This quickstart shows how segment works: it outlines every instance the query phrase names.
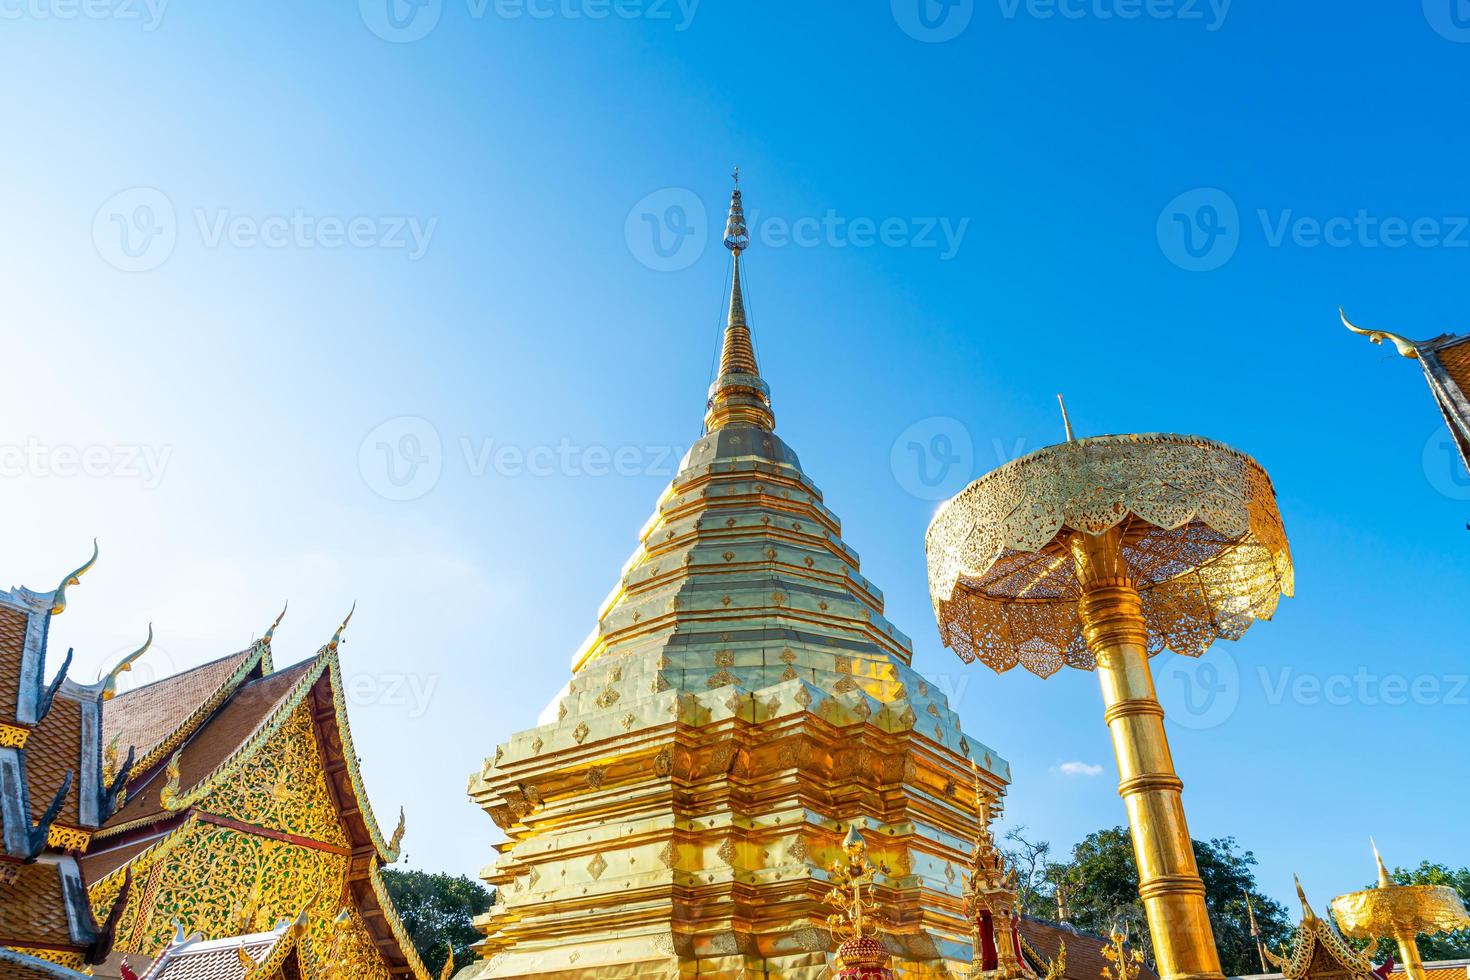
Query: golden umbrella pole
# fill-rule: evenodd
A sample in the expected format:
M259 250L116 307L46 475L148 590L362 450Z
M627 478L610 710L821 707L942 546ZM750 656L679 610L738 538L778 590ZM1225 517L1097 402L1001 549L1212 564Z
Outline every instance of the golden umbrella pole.
M1456 891L1448 886L1422 885L1395 885L1374 845L1374 854L1378 869L1378 887L1341 896L1332 901L1331 906L1339 927L1345 935L1375 942L1381 937L1392 938L1397 944L1404 971L1414 980L1425 980L1426 976L1416 936L1470 928L1470 917Z
M1066 539L1082 590L1080 608L1084 641L1095 660L1120 779L1119 790L1127 809L1139 875L1139 892L1150 926L1160 975L1166 979L1223 977L1205 902L1205 889L1198 872L1182 801L1183 783L1176 774L1163 723L1165 714L1157 699L1148 656L1148 636L1140 594L1131 579L1123 553L1121 531L1115 527L1098 536L1076 531Z
M1120 776L1158 971L1163 980L1202 980L1222 977L1182 803L1182 783L1175 772L1148 659L1164 647L1198 657L1216 637L1238 638L1254 620L1271 618L1280 595L1292 589L1290 553L1269 479L1253 460L1221 444L1192 436L1154 434L1085 438L1040 450L984 476L942 507L926 538L932 597L943 640L965 660L980 660L1000 672L1020 664L1046 678L1065 665L1097 670Z

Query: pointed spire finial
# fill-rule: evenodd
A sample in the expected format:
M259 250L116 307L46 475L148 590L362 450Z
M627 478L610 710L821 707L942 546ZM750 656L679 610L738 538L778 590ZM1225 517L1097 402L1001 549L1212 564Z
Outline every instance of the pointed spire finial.
M1299 900L1303 910L1304 919L1308 921L1316 921L1316 916L1305 895L1303 887L1298 876L1294 874L1294 881Z
M1072 442L1075 438L1073 429L1065 403L1063 395L1058 392L1057 397L1063 418L1066 441Z
M710 390L707 402L706 432L730 424L748 424L770 431L774 429L774 418L770 408L769 391L760 375L745 309L741 271L741 256L750 243L738 181L740 172L738 166L732 175L736 182L732 195L723 242L733 255L730 299L719 365L719 375Z
M1392 887L1393 882L1381 856L1375 840L1370 836L1370 841L1376 862L1378 874L1378 887L1383 888Z
M739 187L739 168L737 165L732 174L735 185L731 194L731 199L724 239L725 247L735 253L736 257L749 246L749 236L743 210L742 196Z
M80 577L94 566L98 558L99 551L97 539L94 537L94 550L92 555L84 564L65 576L55 591L51 611L51 615L57 615L63 612L66 607L65 592L68 586L79 584Z

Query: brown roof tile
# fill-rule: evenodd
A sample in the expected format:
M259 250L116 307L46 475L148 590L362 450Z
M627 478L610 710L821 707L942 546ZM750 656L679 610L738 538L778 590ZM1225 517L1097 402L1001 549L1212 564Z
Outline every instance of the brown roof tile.
M7 884L0 882L0 944L20 946L35 945L58 945L80 950L69 931L61 877L56 864L45 862L20 866L15 882Z
M125 757L128 747L134 746L139 760L162 743L222 689L254 653L253 647L118 695L107 704L104 713L104 746L117 737L119 755Z
M276 673L241 685L228 700L185 744L180 754L180 791L186 791L208 776L244 743L304 675L316 665L316 660L309 660ZM129 801L107 821L106 826L113 827L151 818L164 816L167 812L158 800L167 779L161 768L141 787L131 789Z
M14 723L17 705L20 675L28 617L21 611L10 608L0 608L0 722Z
M63 694L56 697L50 710L29 736L24 751L29 798L33 821L38 821L62 785L68 771L73 775L68 798L55 819L58 824L80 827L77 800L83 762L81 723L82 705ZM100 754L87 761L100 769Z
M1108 945L1107 941L1096 936L1038 920L1023 918L1020 924L1021 935L1046 959L1054 959L1062 942L1066 943L1067 955L1064 977L1068 980L1098 980L1106 963L1101 951ZM1158 980L1157 974L1146 965L1141 968L1138 980Z

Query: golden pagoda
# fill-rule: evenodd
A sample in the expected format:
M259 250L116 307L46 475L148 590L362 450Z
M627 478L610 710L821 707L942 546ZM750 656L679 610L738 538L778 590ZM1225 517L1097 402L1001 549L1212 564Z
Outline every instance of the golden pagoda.
M703 431L665 491L575 662L571 679L535 728L512 735L470 780L469 793L507 836L485 880L496 888L496 903L482 920L481 960L466 967L461 978L731 978L768 975L797 980L824 978L837 943L823 907L848 828L860 827L879 866L871 896L886 912L878 941L904 977L952 977L968 970L972 954L960 882L973 836L976 788L989 806L1005 791L1010 768L995 752L966 735L942 693L911 668L911 641L883 616L883 595L861 575L857 556L793 450L775 433L769 387L759 371L740 274L749 240L737 181L725 234L734 265L718 375L709 390Z
M312 658L282 670L274 668L271 648L279 617L263 636L243 651L119 695L109 702L102 728L111 755L124 745L137 757L125 780L126 799L95 834L82 864L93 907L101 911L121 901L114 955L97 976L233 980L382 980L429 977L396 914L381 877L382 867L396 860L404 823L390 837L382 834L367 800L348 724L338 652L347 620Z

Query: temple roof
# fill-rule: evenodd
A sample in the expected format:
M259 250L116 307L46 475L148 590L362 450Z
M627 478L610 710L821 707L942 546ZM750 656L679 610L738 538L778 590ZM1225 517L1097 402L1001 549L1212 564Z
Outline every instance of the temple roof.
M238 686L219 709L202 724L177 752L179 778L176 791L186 797L227 763L239 763L243 757L241 750L250 748L253 736L280 712L303 678L320 665L314 659ZM129 787L129 800L108 821L104 830L111 831L170 816L175 811L164 806L161 797L168 780L165 772L157 771L145 776L143 785Z
M1390 342L1402 357L1419 361L1432 394L1466 468L1470 470L1470 336L1445 333L1426 341L1415 341L1387 331L1362 328L1352 323L1343 311L1341 318L1345 326L1353 332L1366 336L1374 343Z
M138 980L275 980L276 976L304 976L300 966L302 925L283 922L274 931L211 940L189 937L178 940L162 953L141 976ZM289 972L285 969L292 958L297 960L297 969Z
M1102 952L1109 945L1107 940L1092 934L1079 931L1072 927L1022 916L1019 927L1023 940L1033 948L1027 952L1039 953L1044 960L1055 960L1063 942L1066 946L1066 961L1063 977L1067 980L1095 980L1104 975L1103 968L1109 964ZM1158 980L1157 974L1145 964L1140 967L1137 980ZM1046 962L1030 964L1039 974L1045 974Z
M144 772L178 747L243 681L269 672L268 644L253 644L249 648L121 694L112 700L104 716L104 744L116 743L123 753L130 745L137 750L139 773Z

